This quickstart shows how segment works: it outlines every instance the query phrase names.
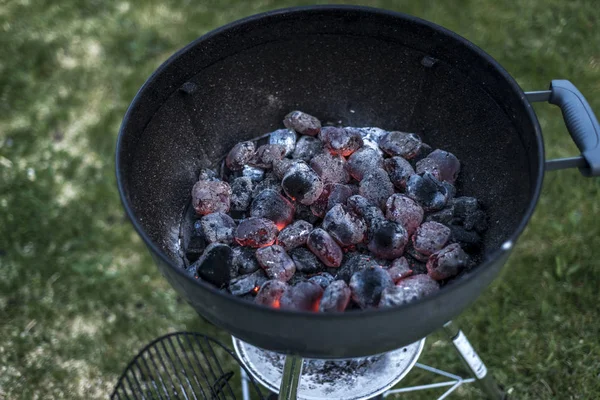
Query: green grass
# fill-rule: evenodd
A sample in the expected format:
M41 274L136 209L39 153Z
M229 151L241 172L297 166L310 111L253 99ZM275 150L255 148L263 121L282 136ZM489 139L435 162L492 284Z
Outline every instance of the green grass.
M254 13L308 1L162 1L130 2L13 0L0 2L0 345L0 399L69 398L106 398L123 367L142 345L157 336L175 330L196 330L227 340L227 334L204 324L160 276L121 210L114 178L113 153L119 124L129 102L149 74L173 52L204 33L223 24ZM576 170L548 174L537 211L504 271L482 297L458 319L490 368L516 399L591 399L600 397L600 332L598 292L600 285L600 180L582 178ZM576 84L600 113L600 7L593 1L532 0L528 1L465 0L458 2L424 1L371 1L370 5L407 12L437 23L455 31L482 47L506 67L524 89L545 89L552 78L568 78ZM557 109L546 104L537 107L550 158L576 154ZM460 371L460 365L439 333L429 339L422 361ZM461 395L479 399L476 389L461 389Z

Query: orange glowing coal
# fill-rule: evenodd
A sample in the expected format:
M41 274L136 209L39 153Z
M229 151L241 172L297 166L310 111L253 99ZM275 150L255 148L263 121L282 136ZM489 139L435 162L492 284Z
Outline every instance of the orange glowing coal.
M278 309L280 308L280 299L276 299L272 304L272 307Z
M252 292L255 294L257 294L260 289L260 287L259 286L255 286L253 290L252 288Z

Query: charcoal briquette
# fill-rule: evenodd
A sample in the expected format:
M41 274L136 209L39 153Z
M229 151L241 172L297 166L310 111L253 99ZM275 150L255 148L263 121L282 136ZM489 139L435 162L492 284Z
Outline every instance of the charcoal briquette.
M411 275L413 271L411 270L408 262L405 257L401 257L395 260L394 260L391 266L386 270L394 282L394 284L405 278Z
M401 157L397 156L384 160L383 165L384 170L387 172L390 180L395 187L400 190L405 190L407 183L411 176L415 174L415 172L412 166L408 161Z
M357 272L362 270L379 266L379 263L375 260L373 256L356 252L349 252L344 255L343 262L338 270L336 275L336 279L340 279L348 283L349 283L352 276Z
M323 289L327 288L335 279L333 275L327 272L322 272L320 273L310 277L308 280L315 283L319 284Z
M230 293L236 296L240 296L251 292L259 289L268 279L266 275L263 270L258 270L254 272L249 274L243 275L231 280L228 288Z
M415 275L401 280L394 286L386 288L381 295L381 300L378 306L383 308L400 306L414 301L429 295L440 289L438 283L427 275L423 274L421 275Z
M394 194L389 197L386 203L386 218L400 224L407 230L408 236L411 236L419 226L423 220L424 212L422 207L417 202L406 196L401 194Z
M194 263L197 275L204 280L211 283L219 288L226 286L230 280L231 276L230 272L229 265L231 259L232 251L228 245L220 243L213 243L208 245L202 256Z
M425 158L416 163L416 174L422 174L428 171L440 181L445 181L453 184L457 178L460 171L460 162L452 153L442 150L436 149Z
M350 280L349 286L351 290L351 295L354 302L362 309L377 307L380 301L383 290L389 287L393 287L394 283L386 270L378 266L376 267L364 269L355 273Z
M277 240L277 244L281 245L287 252L297 247L305 245L309 234L313 230L313 226L309 222L301 220L297 220L283 229L279 234Z
M245 247L233 247L232 250L231 262L234 272L238 275L242 275L249 274L258 270L260 267L255 257L255 250L251 248Z
M371 253L377 257L390 260L400 257L404 253L404 249L408 240L408 235L406 230L402 225L392 221L386 220L382 220L373 225L373 229L369 231L369 237L368 248Z
M198 215L205 215L216 212L228 212L230 207L231 188L228 183L221 181L199 181L192 187L192 205Z
M342 312L347 308L351 295L351 291L347 284L342 280L337 280L328 285L325 289L322 296L319 307L319 312Z
M326 230L342 247L348 247L359 243L364 240L367 228L366 224L362 218L346 209L342 204L337 204L326 213L321 227Z
M292 199L304 205L312 205L319 197L323 190L323 183L315 171L305 164L297 164L297 166L288 171L282 180L281 186L286 194Z
M256 251L255 255L258 262L270 279L275 279L283 281L288 281L294 275L296 268L293 261L281 246L275 245L260 248Z
M343 257L343 253L341 248L329 234L324 230L318 227L311 232L307 240L307 246L327 267L339 267Z
M233 146L233 147L229 152L227 156L225 161L227 166L230 170L235 171L242 170L245 164L249 163L252 158L254 157L256 148L255 147L255 143L251 141L247 141L245 142L240 142Z
M274 161L284 158L286 151L286 147L282 145L278 144L266 144L259 147L254 154L251 160L247 161L247 163L253 166L260 168L267 169L271 169Z
M406 195L419 203L425 211L435 211L440 210L445 207L448 202L449 198L448 188L445 186L432 175L427 172L421 176L416 174L411 176L408 181L406 187Z
M296 143L296 134L294 130L288 129L280 129L273 132L269 135L269 144L275 144L284 146L285 150L285 156L291 155L294 151Z
M286 128L291 129L302 135L315 136L320 133L321 127L321 122L315 117L301 111L293 111L288 114L284 117L283 123Z
M328 194L327 201L327 205L324 212L327 212L332 209L335 205L340 204L345 205L348 198L358 193L358 189L355 185L333 183L325 185L325 191L326 189Z
M295 149L292 155L293 159L301 160L307 162L317 155L323 153L324 149L323 143L317 138L309 136L303 136L297 141Z
M305 311L318 311L319 306L319 302L323 294L323 288L316 283L309 281L300 282L290 288L284 292L280 300L280 304L282 309Z
M247 246L255 248L272 245L275 241L278 233L278 229L275 223L269 219L258 217L251 217L241 221L235 231L235 241L242 246Z
M349 129L337 127L322 127L319 136L320 140L324 143L325 148L332 154L347 157L363 146L363 142L359 133L353 129Z
M231 188L230 209L233 211L246 211L251 203L252 197L253 181L248 177L243 176L234 179L231 183Z
M244 165L242 169L242 176L250 178L252 182L256 183L260 182L264 179L265 175L265 173L264 169L259 168L248 165Z
M349 173L353 178L359 181L361 180L372 171L376 169L381 169L383 166L383 157L374 149L367 147L362 147L354 153L348 158L346 166Z
M360 181L359 188L359 194L382 209L384 209L387 200L394 192L394 187L387 174L383 169L375 169L367 175Z
M468 266L469 262L469 257L462 249L459 244L454 243L432 254L427 262L428 275L433 279L437 281L447 279L455 276Z
M451 236L451 230L445 225L432 221L423 223L416 231L412 238L412 243L415 251L425 256L429 256L434 253L442 249L448 242Z
M311 159L310 164L311 168L315 171L324 183L349 183L350 177L346 167L346 160L341 156L337 155L333 155L328 152L324 152L317 155Z
M252 217L265 218L269 219L274 222L279 230L283 229L287 225L292 222L294 214L294 207L292 203L273 189L266 189L259 193L252 201L250 209L250 213Z
M314 253L313 253L308 249L304 247L299 247L290 251L289 254L293 261L296 266L296 270L303 273L309 274L313 274L323 270L324 266L319 260Z
M408 160L414 158L419 152L422 145L421 139L417 134L397 131L391 131L379 139L379 146L383 151L391 156L400 156Z
M386 218L382 210L377 206L372 203L364 197L359 195L353 195L347 199L346 203L350 210L363 218L369 230L371 230L374 224Z
M290 289L290 286L286 283L279 280L269 280L263 284L254 299L255 303L275 308L280 308L280 300L283 295L286 291Z
M235 221L227 214L220 212L208 214L199 219L203 232L203 236L207 242L212 243L218 242L222 243L231 244L233 240L233 235L236 228Z

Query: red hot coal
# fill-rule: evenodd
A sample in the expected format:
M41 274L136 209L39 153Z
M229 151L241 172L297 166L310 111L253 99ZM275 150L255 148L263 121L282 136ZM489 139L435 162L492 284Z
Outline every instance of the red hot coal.
M192 190L192 204L197 216L186 253L186 273L195 279L204 280L236 296L273 308L318 312L340 312L364 308L396 307L429 295L475 265L482 251L482 236L487 228L486 215L479 200L457 192L455 185L460 182L460 161L455 155L442 149L432 149L415 133L369 127L323 126L318 119L301 111L292 111L283 119L284 129L279 129L254 141L240 142L232 148L219 168L202 170Z

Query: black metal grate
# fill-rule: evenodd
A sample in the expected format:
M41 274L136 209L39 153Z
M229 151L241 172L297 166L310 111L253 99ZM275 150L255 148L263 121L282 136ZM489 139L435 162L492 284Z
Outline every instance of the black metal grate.
M131 361L117 383L111 399L143 400L150 399L184 399L189 400L212 399L236 399L236 389L240 389L240 366L245 369L233 352L223 345L211 338L201 334L189 332L177 332L157 338L142 349L138 355ZM249 376L250 391L253 399L263 399L264 397L255 381Z

